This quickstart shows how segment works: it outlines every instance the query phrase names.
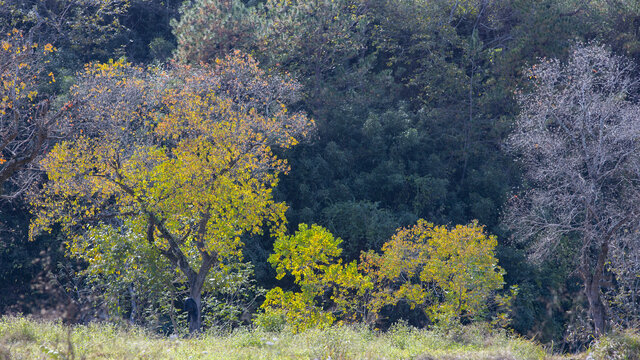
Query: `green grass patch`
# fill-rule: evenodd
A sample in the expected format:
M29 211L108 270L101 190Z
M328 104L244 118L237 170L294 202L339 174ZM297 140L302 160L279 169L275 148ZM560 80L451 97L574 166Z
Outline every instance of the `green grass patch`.
M467 327L445 333L434 331L421 330L402 325L393 327L389 332L380 333L363 326L335 326L322 330L313 329L297 334L286 332L267 332L259 330L239 329L229 334L220 334L210 331L196 338L170 338L152 334L138 328L121 328L108 324L94 324L86 326L67 326L53 322L43 322L17 317L2 317L0 321L0 360L11 359L221 359L329 359L333 360L350 359L405 359L426 360L481 359L504 360L553 359L542 346L502 331L496 331L480 325Z

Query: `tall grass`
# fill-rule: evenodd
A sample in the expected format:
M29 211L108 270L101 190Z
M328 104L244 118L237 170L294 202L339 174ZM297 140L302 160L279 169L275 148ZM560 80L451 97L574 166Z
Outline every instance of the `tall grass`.
M229 334L217 334L213 331L206 332L197 338L169 338L149 333L134 327L126 329L107 324L93 324L86 326L67 326L53 322L41 322L21 317L2 317L0 321L0 360L11 359L231 359L314 359L320 360L365 359L410 359L421 360L444 359L480 359L509 360L548 359L552 358L541 346L503 331L496 331L480 325L467 327L446 333L442 332L421 330L402 325L396 326L386 333L375 332L366 327L350 326L336 326L321 330L311 330L298 334L285 331L274 333L259 330L239 329Z

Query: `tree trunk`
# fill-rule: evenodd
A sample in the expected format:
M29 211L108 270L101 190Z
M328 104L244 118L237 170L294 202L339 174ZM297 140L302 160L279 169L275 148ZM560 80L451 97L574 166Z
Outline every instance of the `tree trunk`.
M190 286L190 296L194 301L196 306L195 311L194 317L189 319L189 333L192 335L196 334L200 331L201 325L201 318L202 320L201 311L202 307L201 300L201 294L202 286Z
M147 232L147 241L154 247L154 228L160 232L161 237L169 243L169 249L166 250L156 247L160 252L163 255L177 267L178 267L187 278L189 287L190 298L185 301L185 306L189 312L189 330L190 334L195 334L200 330L202 322L201 308L202 310L201 299L202 291L207 274L217 260L217 254L209 254L205 249L201 235L200 240L195 240L202 259L202 263L198 272L191 267L187 258L179 247L179 241L164 226L162 222L157 220L156 216L151 212L147 212L149 216L149 222ZM200 221L200 229L199 233L203 234L209 217L207 212ZM195 304L186 305L191 300Z
M584 284L585 288L585 292L589 305L589 312L592 318L594 327L595 336L598 337L606 333L606 312L604 304L601 297L600 290L601 274L594 274L594 275L586 279Z
M605 334L607 326L606 308L601 296L601 288L605 271L605 266L609 250L609 243L611 236L621 225L624 221L620 221L614 228L601 244L595 268L591 273L586 266L583 268L582 275L584 282L585 292L589 305L589 312L592 318L595 336L598 337Z

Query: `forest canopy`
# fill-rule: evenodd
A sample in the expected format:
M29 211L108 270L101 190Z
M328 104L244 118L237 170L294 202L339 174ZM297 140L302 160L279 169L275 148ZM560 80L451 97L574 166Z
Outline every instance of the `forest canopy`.
M402 320L414 326L447 328L483 321L572 350L582 349L595 337L616 330L639 327L638 196L640 190L638 80L640 6L633 0L568 0L337 0L301 1L187 0L31 1L0 0L0 295L0 313L43 313L75 322L124 320L163 333L248 325L295 331L344 323L364 323L383 330ZM186 313L185 297L195 302L195 315Z

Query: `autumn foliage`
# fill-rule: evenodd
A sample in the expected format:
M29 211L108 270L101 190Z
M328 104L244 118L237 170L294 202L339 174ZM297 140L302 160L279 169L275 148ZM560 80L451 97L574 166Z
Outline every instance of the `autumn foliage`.
M287 273L294 277L300 291L284 291L279 287L272 289L267 295L262 307L271 316L283 316L290 328L296 332L315 327L325 327L335 322L339 317L345 320L354 320L347 317L357 311L352 300L364 296L367 291L371 290L371 284L368 279L358 272L356 261L345 264L339 257L343 250L339 246L342 240L333 236L329 231L317 225L309 227L302 223L294 235L281 237L274 243L274 252L269 258L269 262L276 268L277 278L282 279ZM257 323L263 325L268 317L261 317Z
M400 229L382 248L382 254L371 251L362 254L361 262L344 264L339 257L342 251L339 246L342 241L320 226L301 224L295 235L279 238L274 245L274 253L269 259L281 278L288 274L293 276L301 291L295 292L275 288L269 292L263 306L267 314L283 316L293 331L300 331L310 327L327 326L338 320L347 322L364 321L375 323L379 320L383 309L406 303L413 309L422 309L431 322L446 326L463 321L486 318L492 315L503 326L509 317L504 311L517 289L513 287L511 294L503 295L497 293L504 287L504 270L498 265L495 257L496 237L486 235L483 228L475 222L465 226L459 225L451 229L419 220L415 226ZM266 316L259 319L259 323L270 319Z
M286 204L273 200L272 189L278 182L278 176L288 170L288 164L273 153L272 147L286 148L296 144L313 129L313 122L303 114L288 112L284 101L293 98L296 87L291 79L265 74L250 57L237 53L220 60L214 67L196 68L177 66L166 69L135 67L123 61L88 64L72 94L82 103L71 120L79 130L75 138L58 144L43 160L42 165L49 179L40 195L33 200L37 217L32 224L31 235L50 229L54 223L60 223L70 239L70 254L96 264L110 251L109 242L97 241L86 232L97 226L107 226L124 231L137 230L139 240L178 269L189 285L190 295L200 305L201 294L211 268L242 259L243 237L248 234L259 234L269 224L273 235L284 232Z
M475 222L465 226L458 225L451 229L444 226L437 226L424 220L419 220L415 226L400 229L382 248L382 254L371 252L363 253L361 267L365 274L369 275L375 285L369 307L374 314L379 314L383 307L404 302L409 304L411 308L418 308L424 310L429 319L434 322L448 323L452 321L469 320L487 315L488 304L495 299L496 292L504 286L503 276L505 272L497 263L495 255L496 237L485 235L483 227Z
M25 171L26 167L42 155L51 137L60 136L66 130L60 117L67 109L52 109L49 97L41 94L41 88L47 84L51 84L56 81L53 72L46 72L45 67L55 49L51 43L39 44L28 39L21 30L14 29L2 35L0 42L0 198L12 199L25 192L36 176L31 172Z

